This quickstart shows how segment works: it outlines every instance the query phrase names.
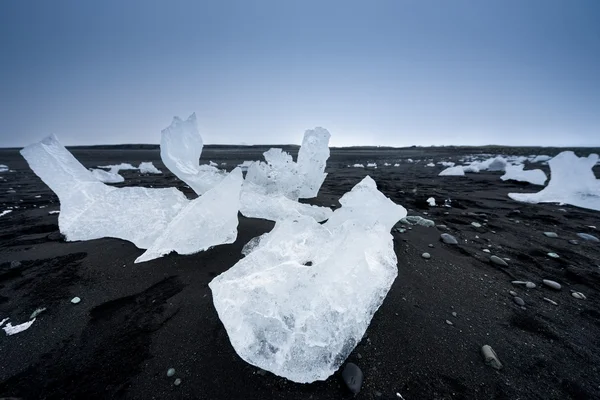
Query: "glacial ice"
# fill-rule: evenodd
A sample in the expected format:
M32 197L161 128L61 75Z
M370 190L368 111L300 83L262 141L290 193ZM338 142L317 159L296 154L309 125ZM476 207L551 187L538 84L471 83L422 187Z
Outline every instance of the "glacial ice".
M504 171L507 164L507 160L500 156L490 158L483 161L473 161L468 165L462 167L464 172L473 172L475 173L486 170L491 171Z
M238 212L240 205L240 192L243 180L241 168L236 168L228 175L219 184L191 202L177 214L167 227L145 252L135 260L135 263L147 261L160 257L174 251L181 255L193 254L207 249L213 246L235 242L237 236Z
M454 162L450 162L442 161L443 162L438 162L438 164L439 164L446 167L454 167L455 165L455 163Z
M1 164L0 165L0 173L7 172L9 171L9 169L7 165Z
M297 163L298 167L298 173L304 178L299 191L299 198L303 198L307 199L316 197L327 175L324 171L326 166L326 162L330 156L329 143L331 135L325 128L317 127L311 130L307 130L304 135L302 144L298 153Z
M137 168L132 165L128 163L121 163L116 165L112 165L98 166L98 168L109 169L109 173L113 174L117 174L122 170L135 170L139 169Z
M175 188L161 189L150 189L138 187L115 188L98 181L93 174L80 164L58 141L55 136L50 136L39 142L26 147L20 151L31 168L54 192L60 199L59 229L68 241L88 240L106 237L114 237L130 241L140 248L148 248L165 229L170 222L188 202L185 196Z
M359 163L355 164L352 166L355 168L362 168L366 167L362 164L357 164Z
M141 162L139 166L139 169L140 173L145 174L161 174L162 172L154 166L152 162Z
M465 175L465 171L463 167L461 166L454 166L445 169L438 174L438 176L463 176Z
M578 157L571 151L564 151L549 161L550 171L550 181L544 189L537 193L509 193L508 196L517 201L536 204L549 202L556 203L564 203L579 207L600 211L600 180L596 179L595 175L592 169L598 160L598 154L591 154L587 157Z
M210 189L215 186L225 178L226 173L214 167L207 165L199 165L199 161L203 146L203 142L199 132L195 112L188 119L184 121L178 117L174 117L171 125L162 131L160 148L162 161L168 169L191 188L200 196Z
M367 167L370 168L377 168L377 164L375 163L367 163Z
M533 163L549 161L552 157L547 155L538 155L536 156L532 156L530 162Z
M36 318L33 318L33 319L24 323L17 325L14 326L9 322L4 326L2 328L5 332L7 336L13 335L24 331L30 328L34 322L35 322ZM4 322L5 320L1 321Z
M241 168L243 172L246 172L248 169L255 161L243 161L242 164L240 164L237 166Z
M428 205L432 207L435 207L436 206L436 202L434 197L429 197L427 200Z
M427 164L426 163L426 167L435 167L435 164L432 162L431 162Z
M124 182L124 178L120 174L106 171L101 169L91 169L92 174L98 181L106 183L117 183Z
M209 166L216 167L218 166L218 164L212 161L209 161Z
M292 200L281 194L266 194L262 193L252 184L245 182L241 193L240 204L240 211L246 218L259 218L273 221L277 221L285 219L296 218L301 215L309 216L320 222L328 219L333 211L329 208L300 203L298 201Z
M392 202L376 189L375 181L367 177L339 200L342 206L334 212L328 222L322 225L309 216L301 216L277 222L273 230L246 245L244 251L246 256L230 269L215 278L209 285L212 291L214 305L237 354L248 363L296 382L306 383L325 379L335 372L362 338L374 314L382 303L397 275L397 261L390 232L391 227L406 214L406 209Z
M510 180L526 182L537 185L544 185L547 179L546 174L542 170L538 169L528 170L524 170L524 165L507 165L505 173L501 178L503 181Z
M8 214L12 212L14 210L3 210L5 211L0 212L0 217L1 217Z

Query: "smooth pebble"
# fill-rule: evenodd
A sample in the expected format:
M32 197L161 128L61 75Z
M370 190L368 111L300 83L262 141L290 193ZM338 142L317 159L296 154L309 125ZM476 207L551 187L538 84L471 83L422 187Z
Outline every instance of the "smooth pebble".
M502 266L508 266L508 264L502 259L501 258L494 255L493 254L490 258L490 261L495 264Z
M553 238L558 238L558 235L554 232L544 232L544 234L546 237Z
M543 282L543 284L551 288L556 290L560 290L561 289L561 285L557 282L552 280L544 279Z
M585 300L586 298L586 297L583 293L579 292L572 292L572 297L576 298L577 299Z
M175 370L174 368L169 368L167 371L167 376L170 377L174 376L176 371Z
M71 303L76 304L80 303L81 299L79 297L75 297L71 299Z
M432 256L428 253L424 253L423 252L422 257L426 259L430 259L431 257Z

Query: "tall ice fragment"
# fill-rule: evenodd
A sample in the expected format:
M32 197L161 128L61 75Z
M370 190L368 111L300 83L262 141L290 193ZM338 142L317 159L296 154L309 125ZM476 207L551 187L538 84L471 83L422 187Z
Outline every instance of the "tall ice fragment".
M406 210L390 200L377 190L375 182L367 177L339 200L343 207L333 212L329 221L322 225L311 217L299 215L294 218L277 221L274 230L254 240L243 249L246 256L230 269L215 278L209 285L213 294L213 302L237 354L251 364L296 382L306 383L325 379L335 372L362 338L374 314L382 303L397 275L397 261L390 229L397 221L406 216Z

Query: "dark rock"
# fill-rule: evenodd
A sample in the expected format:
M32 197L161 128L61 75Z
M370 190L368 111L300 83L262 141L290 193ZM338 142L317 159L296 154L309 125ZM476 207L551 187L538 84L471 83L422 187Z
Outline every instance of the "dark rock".
M350 391L355 394L359 393L362 386L364 376L360 368L355 364L350 362L346 364L342 373L342 377L344 382Z
M513 296L513 300L517 305L521 306L524 306L525 304L524 300L521 298L517 296L515 296L514 298Z
M48 241L49 240L54 241L59 241L63 239L63 235L58 231L56 231L51 233L47 236Z
M14 260L10 262L10 267L11 269L15 268L19 268L21 266L21 262L16 260Z

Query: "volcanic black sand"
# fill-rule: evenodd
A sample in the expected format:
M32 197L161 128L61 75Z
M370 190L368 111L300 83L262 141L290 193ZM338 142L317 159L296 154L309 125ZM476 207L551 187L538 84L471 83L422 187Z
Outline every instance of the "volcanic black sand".
M383 193L409 210L409 215L420 215L448 228L416 226L404 233L393 231L399 274L364 338L348 358L362 369L366 378L357 399L399 399L397 392L405 399L535 399L600 398L600 245L576 237L578 232L600 235L600 213L559 204L525 205L508 199L507 192L538 191L540 187L499 180L500 173L469 174L465 177L437 177L442 168L406 163L407 158L448 162L477 149L423 149L334 149L328 164L328 176L314 204L339 207L338 199L368 174L374 178ZM46 308L28 330L9 337L0 330L0 397L66 399L124 398L135 399L199 398L204 399L352 399L340 378L341 370L324 382L298 385L248 364L236 355L213 306L208 282L240 260L243 244L274 227L272 222L241 217L237 242L191 256L171 255L148 263L132 264L142 251L129 242L109 238L84 242L64 242L58 231L58 216L48 211L59 210L58 199L28 167L16 150L1 150L0 161L15 172L0 173L0 212L14 206L13 212L0 217L0 320L8 317L14 325L25 322L36 308ZM124 162L152 161L165 174L141 176L137 171L121 171L126 180L118 186L178 187L191 197L193 193L164 168L156 148L124 149L73 149L74 155L87 167ZM205 148L201 162L226 162L228 170L241 161L261 159L262 148ZM486 344L494 348L505 368L498 371L485 364L479 350ZM452 208L427 206L425 200L432 195L437 200L452 199ZM446 231L460 240L457 246L444 245L439 238ZM347 164L377 162L379 169L348 168ZM507 268L489 262L490 254L509 259ZM563 284L558 292L541 285L546 278ZM512 280L533 281L537 286L534 290L511 284ZM512 301L511 289L525 300L525 310ZM539 149L511 149L509 154L538 154ZM586 301L573 298L571 289L586 294ZM400 162L401 167L384 167L383 162ZM544 237L544 231L557 232L558 238ZM177 369L174 378L165 374L170 367ZM75 305L69 301L77 295L83 300ZM431 260L422 259L422 252L430 252ZM544 296L558 302L557 306L543 300ZM548 252L558 253L559 259L547 257ZM175 387L175 377L183 381ZM579 245L567 242L577 238Z

